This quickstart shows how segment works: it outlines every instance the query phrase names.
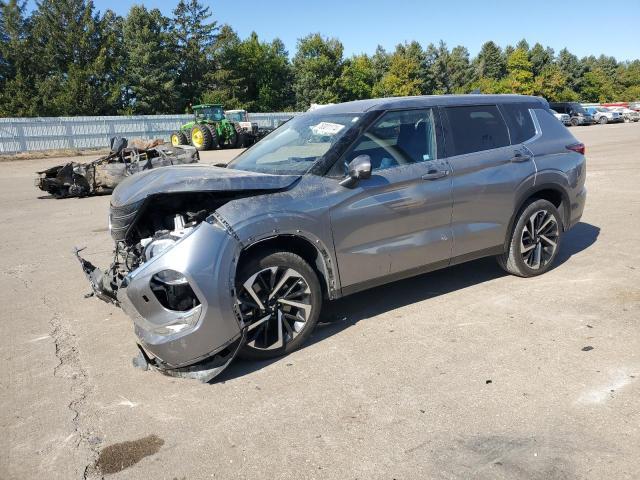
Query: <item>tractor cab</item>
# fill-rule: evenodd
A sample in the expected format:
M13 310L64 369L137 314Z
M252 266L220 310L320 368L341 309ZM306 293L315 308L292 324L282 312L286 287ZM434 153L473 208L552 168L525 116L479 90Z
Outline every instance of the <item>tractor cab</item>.
M218 104L203 104L199 105L192 106L194 113L196 122L204 121L215 122L219 122L225 119L224 113L223 106Z

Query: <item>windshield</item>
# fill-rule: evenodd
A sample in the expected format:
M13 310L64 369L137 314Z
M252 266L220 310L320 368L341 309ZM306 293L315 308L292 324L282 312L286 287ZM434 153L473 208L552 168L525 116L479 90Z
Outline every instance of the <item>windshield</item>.
M597 110L599 112L608 112L610 111L606 108L602 107L596 107L595 110Z
M226 119L233 122L241 122L245 121L244 114L244 112L226 112L225 115Z
M228 164L228 168L273 174L304 174L328 152L330 148L352 128L359 124L362 114L323 114L319 112L313 112L294 117Z
M576 103L572 103L571 106L572 110L576 113L583 114L588 114L588 113L581 105Z
M221 121L224 117L224 115L222 107L218 107L214 106L215 107L206 107L195 110L195 115L197 120L204 120L217 121L215 122Z

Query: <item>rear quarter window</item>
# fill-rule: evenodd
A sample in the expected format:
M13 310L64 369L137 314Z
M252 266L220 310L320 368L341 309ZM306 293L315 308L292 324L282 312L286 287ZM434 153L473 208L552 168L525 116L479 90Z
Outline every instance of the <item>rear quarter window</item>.
M514 103L512 104L504 104L500 106L504 114L509 130L512 144L517 144L525 142L535 136L536 132L535 126L529 108L523 104Z
M507 127L496 105L477 106L446 107L446 111L449 123L450 131L453 142L453 155L460 155L503 147L510 144Z

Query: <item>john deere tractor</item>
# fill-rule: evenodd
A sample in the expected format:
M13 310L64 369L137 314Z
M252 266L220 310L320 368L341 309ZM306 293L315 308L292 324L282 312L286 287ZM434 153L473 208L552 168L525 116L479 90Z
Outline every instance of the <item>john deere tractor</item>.
M183 125L180 130L171 134L171 143L175 146L189 144L193 145L197 150L208 150L223 147L236 148L242 130L238 124L234 122L230 122L225 118L224 113L223 106L218 104L202 104L193 106L194 116L194 120Z

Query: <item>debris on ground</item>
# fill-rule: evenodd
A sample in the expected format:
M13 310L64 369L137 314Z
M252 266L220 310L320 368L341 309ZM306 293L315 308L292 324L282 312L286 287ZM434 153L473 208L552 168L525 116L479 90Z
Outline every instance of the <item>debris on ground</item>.
M71 162L53 167L43 171L37 172L36 186L42 190L57 198L78 197L84 197L94 195L109 194L125 178L139 172L155 168L174 165L195 163L199 161L198 151L192 146L166 146L162 140L150 140L135 139L130 142L125 138L119 137L113 137L110 143L111 149L108 154L88 163Z
M590 346L586 346L584 347L580 350L585 352L590 351L594 349L594 347Z

